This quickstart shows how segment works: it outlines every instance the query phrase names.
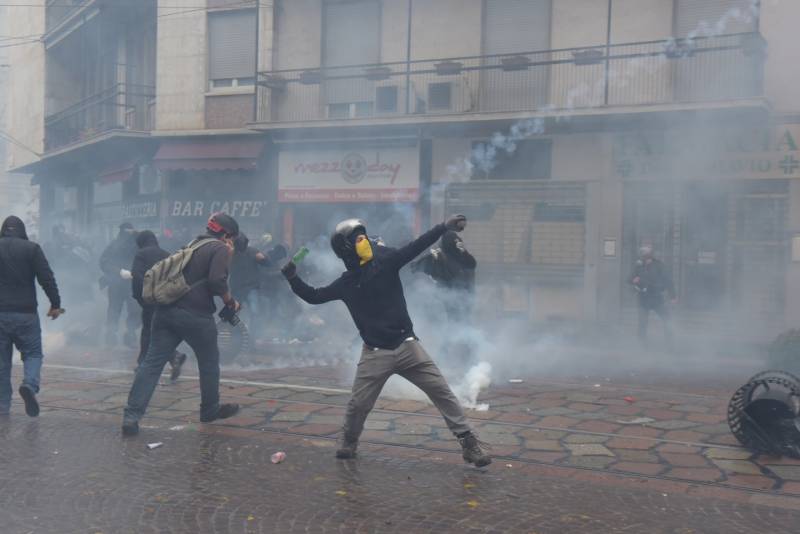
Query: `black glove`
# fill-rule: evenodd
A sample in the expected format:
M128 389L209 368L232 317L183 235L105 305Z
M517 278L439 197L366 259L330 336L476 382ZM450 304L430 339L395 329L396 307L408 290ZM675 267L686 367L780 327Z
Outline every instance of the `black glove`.
M447 230L451 231L460 232L465 228L466 224L466 216L458 214L456 215L452 215L446 220L445 225Z
M296 265L291 261L284 265L284 266L281 270L281 272L288 281L296 277L297 271Z

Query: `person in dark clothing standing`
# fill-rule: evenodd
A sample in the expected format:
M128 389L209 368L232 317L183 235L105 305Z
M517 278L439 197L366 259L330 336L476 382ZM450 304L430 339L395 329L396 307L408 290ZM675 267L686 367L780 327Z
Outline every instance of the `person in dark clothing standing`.
M401 268L429 247L448 230L461 231L466 221L463 216L454 216L400 249L382 246L367 237L365 223L356 219L346 220L337 225L331 239L332 248L348 270L331 284L321 288L310 287L298 277L295 264L290 261L282 270L295 294L310 304L319 304L341 299L347 307L364 342L363 348L345 417L343 440L335 456L344 459L354 458L361 433L366 419L387 380L394 374L399 374L424 391L442 414L449 428L457 437L462 447L464 460L479 467L491 464L491 458L482 451L458 401L435 364L416 338L407 307L399 272Z
M12 216L5 219L0 230L0 415L9 415L12 391L10 378L14 345L21 352L25 375L18 391L24 402L27 415L35 418L39 413L39 406L36 397L40 388L40 376L43 357L40 325L37 309L35 281L42 287L50 302L50 308L46 316L56 320L63 312L58 289L54 275L40 246L28 240L25 225L18 217Z
M460 236L455 231L448 231L441 238L439 248L432 249L429 253L410 265L413 271L422 272L428 275L442 288L452 292L445 300L445 307L449 320L453 322L462 322L469 319L471 313L475 287L475 272L477 265L477 261L467 250Z
M673 338L670 311L665 301L664 293L668 294L672 304L676 303L677 299L672 279L668 272L664 263L654 257L652 246L647 245L640 248L640 258L636 263L630 281L637 293L638 303L638 336L642 343L646 343L647 332L650 312L654 312L662 319L667 349L672 351L673 345Z
M238 223L226 213L214 213L208 221L206 234L198 237L195 241L202 240L183 270L183 276L191 289L173 304L156 307L152 320L150 344L143 361L137 368L124 413L122 428L123 435L130 436L138 434L139 428L138 422L144 414L166 363L172 358L178 345L184 340L193 349L198 363L201 395L200 422L209 422L230 417L238 412L239 404L219 404L219 349L217 341L217 328L213 315L216 309L213 297L220 297L226 306L237 312L240 306L230 293L228 285L228 273L233 242L239 232Z
M168 257L169 253L161 248L154 233L148 230L139 233L136 238L136 242L139 249L135 257L131 268L132 280L132 296L140 305L142 309L141 319L142 325L140 337L140 351L137 360L137 365L141 364L149 346L151 335L151 325L155 307L144 302L142 298L144 275L152 267L161 260ZM170 362L171 366L170 380L174 382L179 378L182 366L186 362L187 355L176 350Z
M120 224L118 235L103 252L98 263L103 274L100 285L106 285L108 293L108 305L106 327L106 342L110 347L117 344L117 331L123 307L126 307L126 331L124 335L124 343L131 347L135 346L135 332L137 325L135 310L135 304L130 293L130 286L129 269L137 252L135 237L135 231L131 223Z

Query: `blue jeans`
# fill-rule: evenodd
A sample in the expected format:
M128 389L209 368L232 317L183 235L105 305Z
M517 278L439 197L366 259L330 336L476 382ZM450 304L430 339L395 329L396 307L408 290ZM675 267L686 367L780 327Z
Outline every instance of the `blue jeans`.
M200 378L201 400L201 417L213 417L219 409L219 383L220 375L216 325L213 316L200 315L178 307L157 307L152 319L150 343L143 360L137 368L124 413L124 421L138 421L144 414L165 366L172 358L178 345L184 340L192 348L197 359Z
M9 413L12 391L10 378L14 345L22 355L24 370L23 384L29 386L37 393L39 392L40 376L43 356L42 352L41 331L38 314L34 313L0 312L0 414Z

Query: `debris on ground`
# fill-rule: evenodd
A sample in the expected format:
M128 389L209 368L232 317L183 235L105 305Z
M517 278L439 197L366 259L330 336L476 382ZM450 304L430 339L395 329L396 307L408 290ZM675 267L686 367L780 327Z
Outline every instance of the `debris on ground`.
M475 408L475 410L480 412L484 412L489 410L489 404L481 403L483 404L478 404Z
M182 430L186 428L186 425L177 425L170 427L169 430L174 431L178 431Z
M616 420L616 422L621 424L628 425L644 424L654 422L655 419L647 417L639 417L629 420Z
M147 448L151 450L161 447L164 445L163 442L156 442L152 443L149 443L147 444Z
M271 455L271 462L274 464L278 464L284 461L286 457L286 456L285 452L281 451L279 451Z
M623 396L623 400L629 403L633 403L637 400L632 396L625 396L624 398Z
M601 387L601 384L594 384L593 388L594 387L597 388Z
M524 382L524 380L522 379L509 379L508 382L512 384L519 384Z

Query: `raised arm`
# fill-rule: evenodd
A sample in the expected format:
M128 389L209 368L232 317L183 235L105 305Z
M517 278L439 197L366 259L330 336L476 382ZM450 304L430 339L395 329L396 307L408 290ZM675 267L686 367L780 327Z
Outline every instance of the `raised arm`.
M454 215L448 218L446 222L435 226L430 230L408 244L396 250L388 259L395 267L399 269L411 261L434 244L446 231L450 230L459 232L463 229L466 223L466 218L462 215Z

